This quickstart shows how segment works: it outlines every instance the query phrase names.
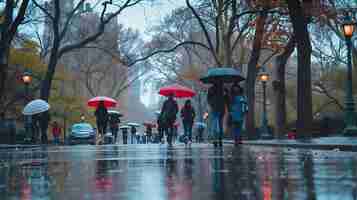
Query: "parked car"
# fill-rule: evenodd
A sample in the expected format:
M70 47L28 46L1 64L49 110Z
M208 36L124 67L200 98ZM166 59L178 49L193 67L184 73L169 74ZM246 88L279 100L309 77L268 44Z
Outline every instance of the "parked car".
M88 123L76 123L78 124L74 124L71 128L70 133L68 140L69 145L70 144L87 143L95 145L96 143L96 130Z

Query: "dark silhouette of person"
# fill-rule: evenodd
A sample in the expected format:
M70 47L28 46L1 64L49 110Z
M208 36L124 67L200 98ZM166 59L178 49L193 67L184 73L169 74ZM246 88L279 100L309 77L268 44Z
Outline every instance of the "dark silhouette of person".
M47 134L48 126L48 125L50 121L50 115L48 111L41 113L39 117L39 124L41 132L41 143L43 144L47 144L48 140Z
M133 127L132 125L131 130L131 144L134 144L134 141L136 137L136 133L137 131L134 125ZM137 142L139 142L138 140Z
M161 143L165 142L163 140L165 129L166 129L164 119L163 120L163 116L161 113L158 117L157 122L158 128L157 126L159 141Z
M105 133L107 128L108 116L108 112L105 106L103 101L101 101L98 106L95 112L96 119L98 131L99 135L103 136Z
M224 91L223 83L219 82L216 82L209 88L207 96L207 101L211 109L211 118L212 122L211 123L212 125L213 143L215 147L220 146L222 146L223 132L223 119L225 112L225 108L227 101L227 95Z
M161 114L163 118L162 120L165 122L165 130L167 137L167 141L170 147L171 145L172 147L172 139L174 132L174 126L176 119L177 114L179 109L176 100L174 99L174 95L173 93L169 95L167 100L164 102L162 107Z
M188 142L192 142L192 130L193 124L195 117L195 111L192 105L191 104L191 100L186 100L184 107L181 110L181 116L184 129L184 134L187 139L185 139L185 143Z
M146 127L146 137L147 139L146 140L148 144L152 142L152 125L150 124L149 123Z
M127 144L128 132L128 128L123 128L122 130L123 144Z
M119 128L120 119L119 117L114 115L110 115L109 117L109 121L111 132L114 137L114 143L118 142L117 141L118 130Z

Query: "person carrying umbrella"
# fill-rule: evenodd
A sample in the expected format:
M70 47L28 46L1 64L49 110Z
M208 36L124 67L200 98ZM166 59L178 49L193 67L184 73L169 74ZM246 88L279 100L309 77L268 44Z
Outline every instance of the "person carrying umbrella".
M123 144L127 144L128 132L129 127L127 126L123 126L119 128L122 130L122 134Z
M131 144L134 144L134 141L136 137L136 133L137 131L135 126L131 126Z
M243 124L245 115L248 111L247 107L247 103L245 98L243 95L243 89L236 83L232 85L230 94L229 109L230 116L232 125L233 125L233 131L235 143L235 146L239 144L241 139L240 137L241 131Z
M223 119L225 112L225 107L227 103L227 97L224 91L223 83L218 81L213 83L213 87L212 85L208 90L207 99L207 101L211 109L213 138L213 143L215 147L220 146L222 146L223 132Z
M99 135L102 136L105 134L107 126L108 118L108 113L107 109L104 104L104 101L100 101L96 110L95 113L97 125Z
M152 124L147 124L146 127L146 140L148 144L151 143L152 143Z
M191 104L191 100L186 100L184 107L181 110L181 116L184 129L185 141L185 143L190 142L192 143L192 129L195 116L195 111L192 105Z
M114 139L114 143L118 142L117 141L117 138L119 126L120 121L121 122L119 117L115 115L111 114L113 115L109 115L109 123L111 131L112 135L113 133Z
M41 133L41 143L43 144L47 144L48 140L47 134L48 126L48 125L50 121L50 115L48 111L46 111L40 114L39 122Z
M178 105L175 99L174 98L174 93L170 93L168 96L168 98L164 103L161 110L162 120L166 122L166 127L167 141L170 147L171 145L172 147L172 139L174 131L174 125L176 120L176 116L179 110Z

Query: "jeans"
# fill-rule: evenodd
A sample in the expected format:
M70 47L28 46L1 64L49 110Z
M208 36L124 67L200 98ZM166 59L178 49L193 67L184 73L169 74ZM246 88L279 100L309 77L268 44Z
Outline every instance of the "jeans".
M60 142L59 136L53 136L54 145L55 144L59 144Z
M184 134L187 138L188 136L189 141L192 141L192 123L185 122L183 123L184 129Z
M214 141L221 140L223 137L223 113L219 112L212 112L211 115L212 115L211 122L212 126L213 138Z
M241 133L243 122L244 121L236 121L238 122L233 122L233 128L232 126L233 130L233 134L235 139L239 139Z
M132 133L131 136L131 144L134 144L135 136L136 136L135 133Z

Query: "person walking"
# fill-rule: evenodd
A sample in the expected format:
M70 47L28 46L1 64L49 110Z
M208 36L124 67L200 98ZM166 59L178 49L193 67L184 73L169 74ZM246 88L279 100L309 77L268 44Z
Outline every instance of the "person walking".
M47 135L48 125L50 121L50 115L48 111L41 113L39 118L39 122L41 133L41 142L42 144L46 144L48 143L48 139Z
M160 112L160 116L159 114L157 121L157 126L158 126L157 128L159 140L159 143L164 143L164 133L166 128L165 127L165 123L163 119L163 116Z
M150 124L149 123L146 127L146 141L148 144L152 143L152 125Z
M133 127L132 125L131 130L131 144L132 144L136 143L134 142L136 137L136 133L137 131L134 125Z
M191 100L186 100L184 107L181 110L181 116L184 129L185 141L186 145L188 143L192 143L192 130L193 124L195 117L195 111L192 105L191 104Z
M174 94L170 94L163 104L161 112L162 118L162 119L166 124L165 130L167 137L167 141L170 147L171 145L172 147L172 139L174 132L174 125L176 120L176 116L179 110L178 105L175 99L174 98Z
M118 117L114 115L110 115L108 119L109 119L109 123L112 135L114 136L114 143L118 142L117 141L117 138L119 127L120 120L119 117Z
M247 107L247 103L246 99L243 95L243 88L238 85L240 84L233 84L231 88L229 104L229 111L232 128L234 136L235 145L238 145L241 141L241 132L244 121L244 118L248 110Z
M212 123L211 121L212 127L212 129L213 143L215 147L220 146L222 146L223 132L223 119L225 112L225 107L227 103L227 95L225 94L223 84L220 82L216 82L208 89L207 100L207 101L210 107L211 117Z
M60 127L57 122L58 121L54 121L52 127L52 132L54 144L59 145L60 141L60 137L61 133L62 132Z
M123 144L127 144L128 132L128 128L123 128L122 130Z
M99 135L99 137L105 136L104 135L105 133L107 128L108 116L108 112L105 106L103 101L101 101L98 106L95 112L97 127Z
M40 118L40 114L34 114L36 115L32 115L31 126L32 131L31 132L31 143L33 144L37 144L39 138L40 132L40 128L39 124Z

